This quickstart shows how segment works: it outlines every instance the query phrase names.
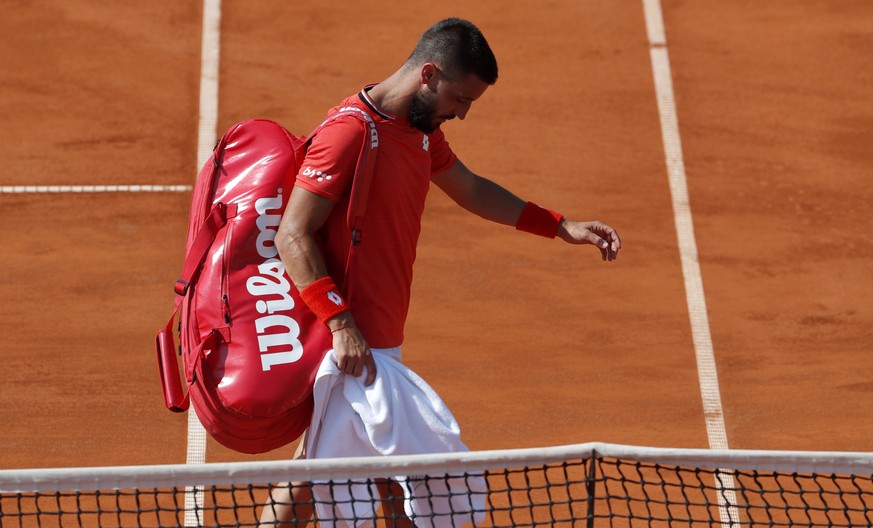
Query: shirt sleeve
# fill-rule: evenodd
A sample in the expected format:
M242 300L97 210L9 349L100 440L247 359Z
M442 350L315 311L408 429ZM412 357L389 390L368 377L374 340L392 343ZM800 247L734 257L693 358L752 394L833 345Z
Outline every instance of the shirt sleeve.
M365 131L359 120L351 116L335 119L321 128L312 140L296 178L295 185L334 201L339 201L345 191L352 182L364 139Z
M447 170L452 167L457 159L456 155L452 150L442 130L438 129L429 135L429 147L431 155L431 174L433 175Z

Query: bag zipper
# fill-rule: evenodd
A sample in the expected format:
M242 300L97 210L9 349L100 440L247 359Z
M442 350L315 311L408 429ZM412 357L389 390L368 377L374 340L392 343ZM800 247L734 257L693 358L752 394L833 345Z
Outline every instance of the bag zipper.
M223 249L221 276L221 297L220 302L222 317L223 315L226 324L231 325L230 305L228 293L228 282L230 250L230 246L232 238L232 222L228 222L226 226L226 231Z

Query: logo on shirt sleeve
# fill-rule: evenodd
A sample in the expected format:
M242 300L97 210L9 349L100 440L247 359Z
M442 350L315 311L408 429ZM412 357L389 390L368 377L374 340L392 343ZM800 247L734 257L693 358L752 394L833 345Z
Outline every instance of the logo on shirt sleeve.
M423 142L422 147L424 151L428 151L429 149L429 137L427 134L423 135Z
M333 179L333 176L312 168L311 166L307 166L302 172L302 175L310 178L320 182L327 180L329 181Z

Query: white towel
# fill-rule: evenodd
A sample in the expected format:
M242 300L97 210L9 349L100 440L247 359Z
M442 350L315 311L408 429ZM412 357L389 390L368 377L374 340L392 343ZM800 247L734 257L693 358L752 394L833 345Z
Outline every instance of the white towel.
M460 428L454 417L436 392L421 378L400 362L400 348L372 350L377 370L376 382L369 386L363 385L366 375L359 377L348 376L339 371L332 350L325 358L318 371L314 387L315 406L306 448L306 458L361 457L468 451L460 439ZM419 526L461 526L481 523L487 487L481 476L433 480L425 482L408 475L394 477L404 489L406 514ZM352 527L368 524L354 519L370 519L379 504L379 496L375 486L368 486L364 483L330 488L323 483L313 483L318 519L349 519L345 521L321 522L323 526Z

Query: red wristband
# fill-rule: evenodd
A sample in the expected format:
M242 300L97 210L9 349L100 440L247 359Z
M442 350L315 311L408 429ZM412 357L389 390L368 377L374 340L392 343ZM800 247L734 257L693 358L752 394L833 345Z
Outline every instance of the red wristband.
M564 217L560 214L537 205L532 202L527 202L520 216L516 225L517 230L528 232L548 238L555 238L559 226Z
M327 276L315 281L308 286L300 290L300 296L309 308L322 322L326 324L328 320L337 315L349 310L347 303L339 293L337 288L331 277Z

